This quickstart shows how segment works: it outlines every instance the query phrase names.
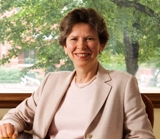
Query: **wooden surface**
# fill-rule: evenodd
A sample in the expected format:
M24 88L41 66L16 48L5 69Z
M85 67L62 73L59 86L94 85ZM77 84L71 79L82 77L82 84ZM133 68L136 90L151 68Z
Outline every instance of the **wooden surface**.
M0 108L13 108L15 107L25 99L31 95L31 93L0 93ZM154 106L154 108L160 108L160 93L142 93L145 95L151 100Z
M160 93L142 93L145 95L151 100L154 106L154 108L160 108Z
M31 95L30 93L0 93L0 108L13 108L17 106L19 104L25 99Z

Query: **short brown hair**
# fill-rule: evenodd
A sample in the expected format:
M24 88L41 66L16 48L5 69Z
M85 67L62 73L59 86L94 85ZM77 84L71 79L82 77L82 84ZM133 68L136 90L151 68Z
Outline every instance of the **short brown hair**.
M59 29L60 32L59 37L59 41L60 45L65 46L66 44L66 39L68 35L69 35L71 31L73 26L76 24L80 23L84 23L88 24L97 32L100 42L100 44L106 44L109 38L109 36L106 24L104 18L97 12L92 8L78 8L69 12L61 21Z

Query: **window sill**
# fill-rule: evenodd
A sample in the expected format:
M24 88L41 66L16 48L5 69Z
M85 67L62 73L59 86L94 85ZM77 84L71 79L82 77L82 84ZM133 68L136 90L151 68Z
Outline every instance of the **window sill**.
M19 104L25 99L31 95L31 93L0 93L0 108L13 108L15 107ZM141 93L147 96L152 102L154 106L154 108L160 108L160 93Z
M31 93L0 93L0 108L13 108L17 106L19 104L25 99L31 95Z

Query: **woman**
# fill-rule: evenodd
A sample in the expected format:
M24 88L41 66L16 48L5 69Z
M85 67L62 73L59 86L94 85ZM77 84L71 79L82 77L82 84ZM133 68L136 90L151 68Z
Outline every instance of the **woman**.
M109 37L106 25L104 20L93 8L78 8L68 13L62 20L60 26L60 31L59 42L63 47L65 52L73 62L75 69L73 72L56 72L50 73L45 77L37 91L30 97L25 100L17 107L11 110L5 115L0 124L0 137L16 137L18 133L24 130L32 130L34 135L36 135L40 138L67 139L112 139L127 139L132 138L155 139L152 130L152 128L145 111L145 107L141 99L136 79L132 75L118 71L110 71L103 68L98 61L98 56L103 50L107 42Z

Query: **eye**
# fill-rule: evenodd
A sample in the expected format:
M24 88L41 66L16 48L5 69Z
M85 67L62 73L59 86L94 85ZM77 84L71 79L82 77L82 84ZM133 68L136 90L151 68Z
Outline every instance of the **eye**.
M77 38L72 38L69 40L73 41L77 40Z
M90 37L86 38L87 41L94 40L94 38Z

